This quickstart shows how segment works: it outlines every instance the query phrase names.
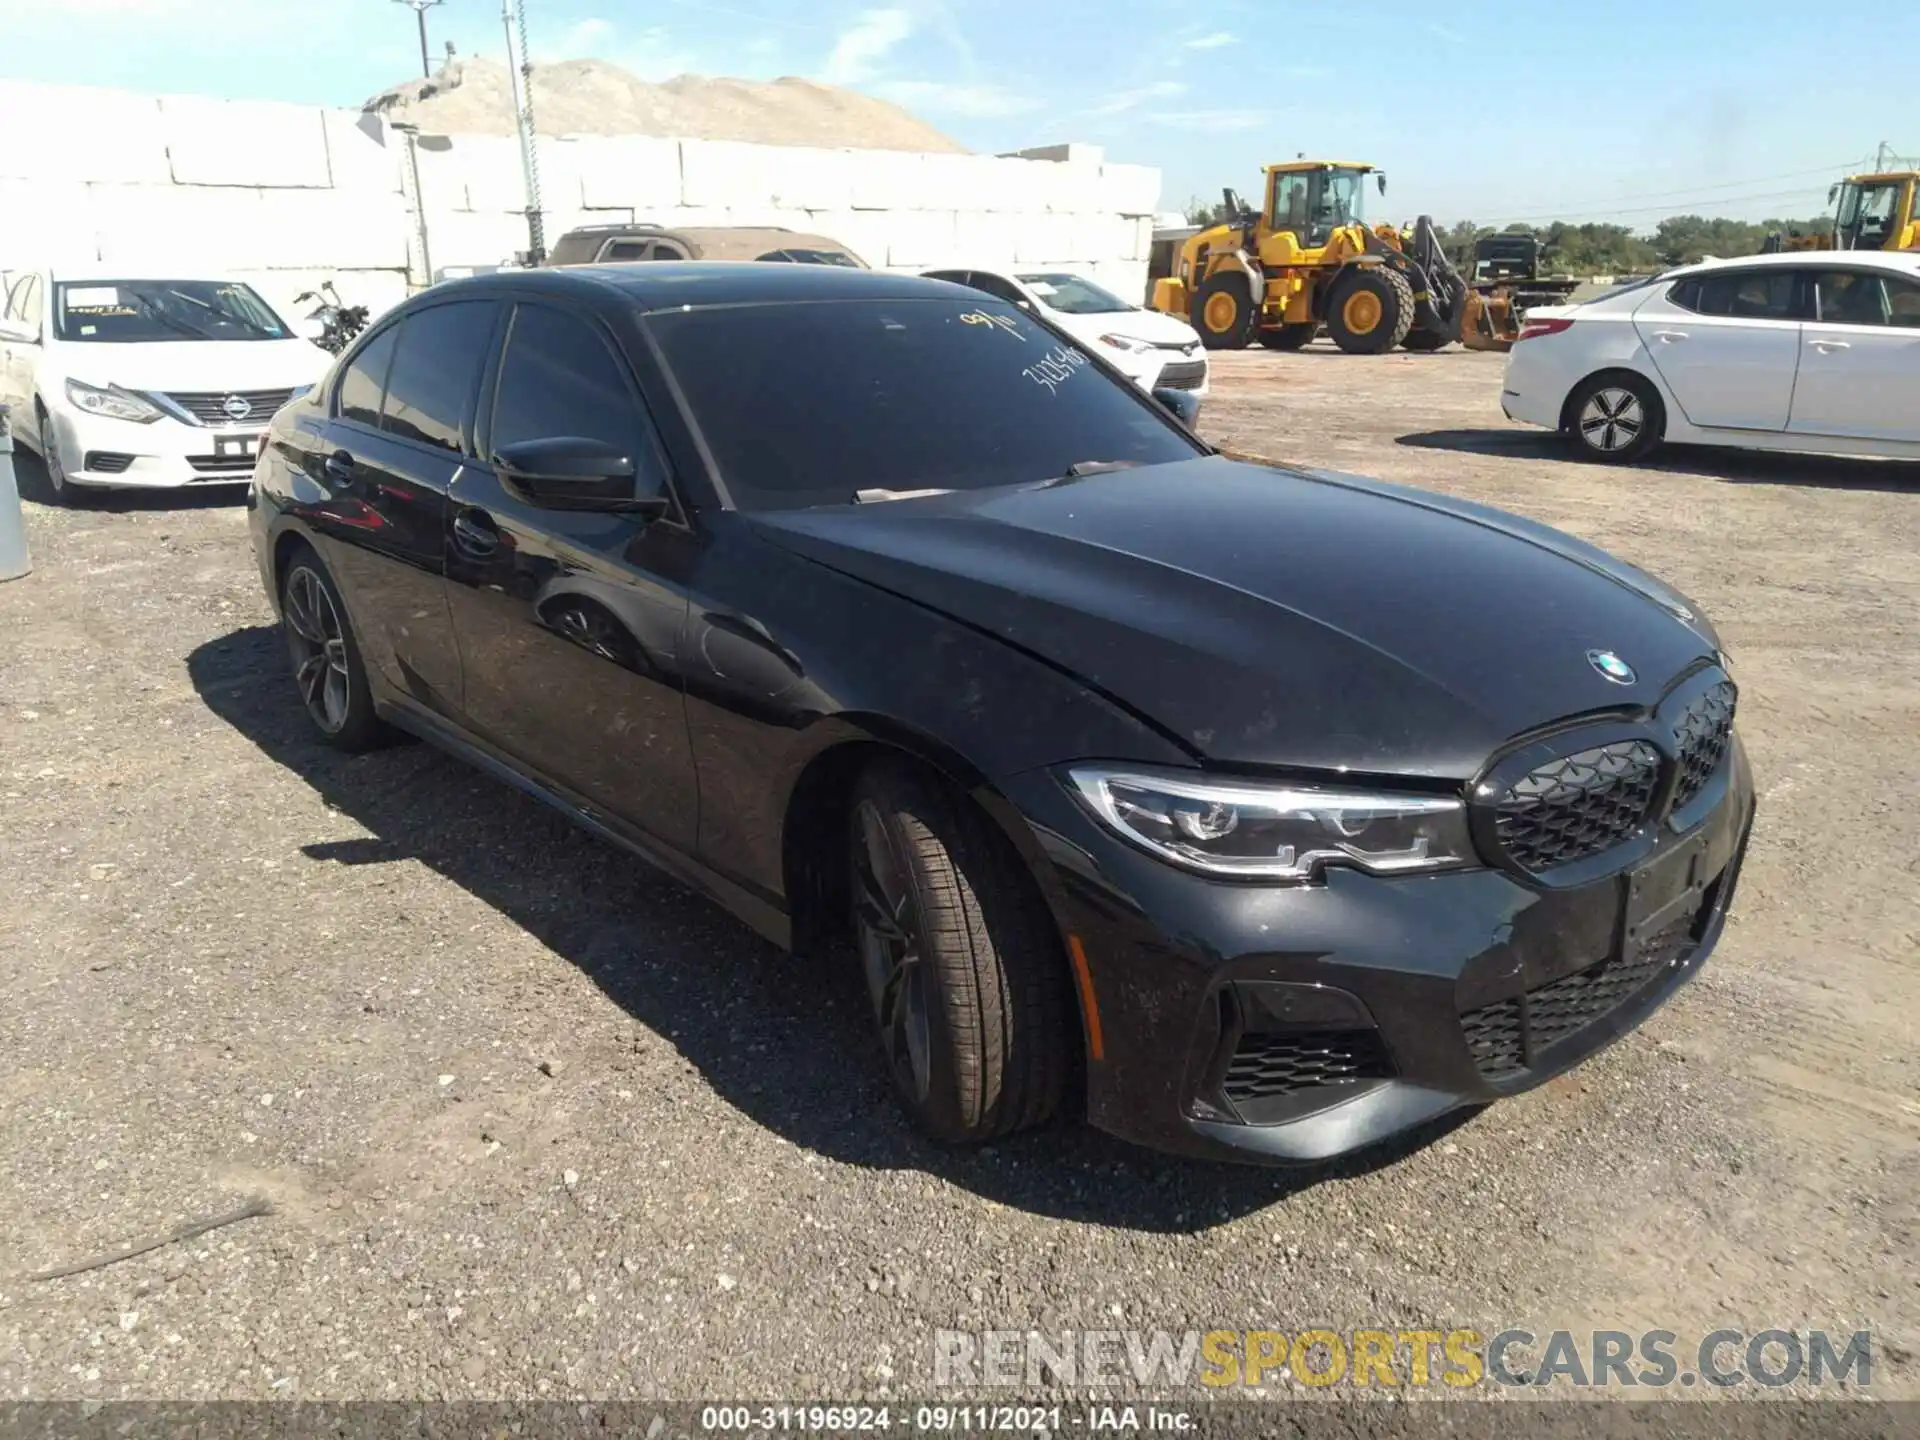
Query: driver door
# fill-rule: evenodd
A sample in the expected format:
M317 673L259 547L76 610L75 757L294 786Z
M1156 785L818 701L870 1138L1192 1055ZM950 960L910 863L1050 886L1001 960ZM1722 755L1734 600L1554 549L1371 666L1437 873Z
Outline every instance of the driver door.
M466 722L479 736L596 817L612 817L680 851L692 850L697 824L697 792L684 703L680 649L688 608L686 578L698 557L694 538L677 507L658 520L540 505L484 463L465 468L452 487L446 563L449 601L462 661ZM490 384L483 385L480 456L529 440L567 436L603 441L634 457L637 494L672 493L668 465L626 357L597 320L555 301L518 300Z

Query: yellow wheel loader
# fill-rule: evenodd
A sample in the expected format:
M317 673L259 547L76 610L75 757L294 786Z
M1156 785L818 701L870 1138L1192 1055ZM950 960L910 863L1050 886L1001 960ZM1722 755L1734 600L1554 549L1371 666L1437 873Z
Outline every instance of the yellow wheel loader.
M1832 236L1773 232L1766 237L1761 253L1825 250L1874 250L1886 252L1920 252L1920 171L1891 171L1848 176L1830 189L1828 199L1835 207Z
M1186 238L1168 273L1154 282L1152 308L1190 321L1209 349L1241 349L1255 342L1275 349L1298 350L1323 326L1341 351L1374 354L1394 349L1436 350L1460 338L1470 292L1450 263L1428 216L1403 231L1365 225L1364 198L1369 176L1384 194L1385 175L1369 164L1302 159L1266 167L1266 194L1259 212L1246 205L1232 189L1225 192L1227 220Z

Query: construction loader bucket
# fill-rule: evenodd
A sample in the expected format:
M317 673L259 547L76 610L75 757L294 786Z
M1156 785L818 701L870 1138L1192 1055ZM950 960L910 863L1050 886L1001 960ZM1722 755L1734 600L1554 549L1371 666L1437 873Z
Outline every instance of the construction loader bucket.
M1518 319L1510 299L1504 294L1485 295L1471 290L1466 299L1466 307L1461 326L1461 342L1467 350L1509 351L1519 333Z

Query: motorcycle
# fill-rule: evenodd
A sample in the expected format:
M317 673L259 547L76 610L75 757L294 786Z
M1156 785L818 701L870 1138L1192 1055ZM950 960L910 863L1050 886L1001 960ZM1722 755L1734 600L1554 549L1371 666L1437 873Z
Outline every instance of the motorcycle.
M315 343L333 355L341 354L368 325L369 309L365 306L346 306L330 281L322 283L318 290L304 292L295 299L295 305L317 300L317 308L308 314L307 319L322 321L322 332Z

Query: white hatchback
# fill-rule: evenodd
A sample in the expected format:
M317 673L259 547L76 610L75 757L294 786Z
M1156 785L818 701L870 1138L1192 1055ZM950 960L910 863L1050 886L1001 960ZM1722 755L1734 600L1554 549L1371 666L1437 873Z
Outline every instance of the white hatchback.
M261 439L275 411L320 381L332 357L296 333L248 284L211 278L138 278L125 275L31 270L0 275L0 397L22 442L40 454L58 499L96 488L169 488L250 480Z
M1209 393L1210 365L1198 333L1188 324L1169 315L1129 304L1086 278L1066 272L942 268L924 272L927 277L961 284L1035 312L1100 355L1144 389L1182 389L1203 401Z
M1839 251L1787 253L1713 261L1676 269L1577 304L1531 310L1508 357L1501 403L1509 418L1561 431L1586 455L1605 461L1637 460L1663 441L1821 454L1920 459L1920 254Z

